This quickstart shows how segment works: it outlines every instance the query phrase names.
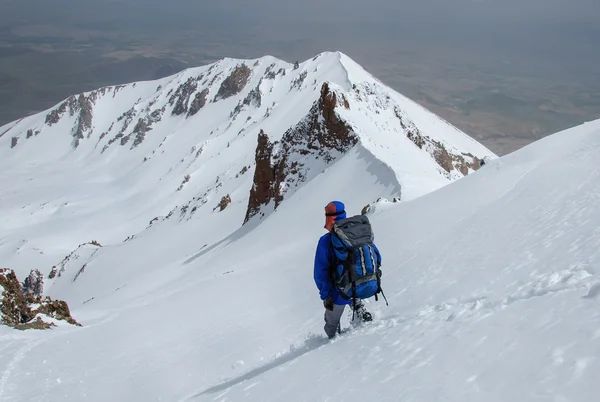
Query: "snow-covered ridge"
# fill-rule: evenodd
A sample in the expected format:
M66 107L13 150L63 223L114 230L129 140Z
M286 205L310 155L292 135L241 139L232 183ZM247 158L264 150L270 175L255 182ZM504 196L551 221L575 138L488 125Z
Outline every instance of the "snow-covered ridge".
M347 156L353 146L364 149L357 153L377 160L384 168L373 171L385 176L383 188L393 188L395 193L386 195L408 201L437 189L478 169L483 158L494 154L453 127L379 82L344 54L333 52L321 54L301 63L288 63L269 56L254 60L224 59L207 66L192 68L160 80L107 87L70 97L54 107L0 128L0 178L7 183L2 194L2 226L10 234L7 244L18 248L17 265L25 254L51 268L83 242L93 238L104 244L118 244L165 225L207 220L223 222L216 234L225 237L254 216L265 217L301 187ZM266 136L273 149L261 150L261 132ZM37 227L37 236L26 235L29 226ZM385 195L375 192L367 202ZM39 249L43 254L28 251Z

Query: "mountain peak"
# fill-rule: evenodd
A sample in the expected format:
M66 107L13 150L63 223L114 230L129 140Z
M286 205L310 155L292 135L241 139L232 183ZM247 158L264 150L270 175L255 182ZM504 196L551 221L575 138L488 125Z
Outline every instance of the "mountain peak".
M92 235L103 243L117 241L168 222L182 223L200 219L224 220L223 233L228 233L255 216L266 216L314 179L325 174L336 164L348 162L350 171L367 160L379 190L365 199L363 205L383 196L407 201L431 192L478 169L484 156L495 157L483 146L417 104L384 85L342 52L325 52L303 62L289 63L270 56L249 60L226 58L212 64L189 69L163 79L107 87L71 96L51 109L0 127L0 168L18 168L21 183L39 182L51 171L62 175L66 180L60 185L65 196L49 200L43 191L37 192L28 209L17 203L12 206L16 214L29 213L46 217L48 207L54 211L43 225L50 225L59 211L72 211L73 220L80 221L84 212L75 205L86 205L89 192L106 201L106 208L112 211L104 220L91 223ZM75 246L84 240L75 235L68 244ZM119 223L124 215L131 221L126 227ZM82 190L72 194L71 186Z

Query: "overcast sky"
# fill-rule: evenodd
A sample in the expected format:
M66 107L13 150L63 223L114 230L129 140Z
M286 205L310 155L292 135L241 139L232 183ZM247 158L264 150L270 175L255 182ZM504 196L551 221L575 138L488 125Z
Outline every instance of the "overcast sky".
M348 21L367 22L402 21L437 22L441 21L460 23L490 21L501 23L520 21L543 22L600 21L600 5L598 0L0 0L2 22L16 18L21 21L49 18L67 19L71 18L96 19L103 17L142 20L154 20L159 17L172 19L163 23L177 24L180 20L188 23L194 19L205 20L217 17L241 20L264 21L272 20L305 22Z

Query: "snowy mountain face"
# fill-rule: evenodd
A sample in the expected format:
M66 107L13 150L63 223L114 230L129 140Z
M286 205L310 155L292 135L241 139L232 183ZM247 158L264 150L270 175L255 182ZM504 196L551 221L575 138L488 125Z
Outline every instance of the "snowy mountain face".
M0 284L35 299L39 293L68 302L76 326L61 320L64 305L53 302L25 304L15 291L1 299L56 326L44 331L19 331L0 325L0 401L261 401L265 400L506 401L596 401L600 388L596 379L600 366L600 245L600 120L560 133L499 159L471 139L378 82L343 55L331 52L295 66L269 58L250 61L226 60L153 83L139 83L99 92L94 101L90 93L45 112L2 128L0 142L0 264L9 269L0 269ZM375 317L372 323L354 326L347 310L341 323L346 333L330 342L323 333L323 309L312 275L315 247L324 230L323 206L334 198L343 201L350 215L366 211L383 258L383 288L390 304L368 300L366 304ZM475 173L481 158L493 158Z
M83 243L97 240L103 244L116 244L140 235L145 229L169 222L181 223L189 221L219 223L211 238L224 238L253 217L263 218L279 206L282 200L344 158L352 158L351 151L370 161L382 175L381 189L365 196L364 205L382 196L408 201L441 187L476 170L485 156L494 157L487 149L411 101L387 88L342 53L325 53L303 63L289 64L268 56L257 60L226 59L208 66L191 69L161 80L109 87L71 97L51 109L0 128L0 164L3 186L1 223L4 234L0 254L5 265L13 267L21 278L34 266L46 271Z

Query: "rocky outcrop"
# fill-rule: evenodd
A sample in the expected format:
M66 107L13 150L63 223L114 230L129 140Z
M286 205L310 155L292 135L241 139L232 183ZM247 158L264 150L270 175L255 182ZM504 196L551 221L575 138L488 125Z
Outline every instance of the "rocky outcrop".
M68 270L75 270L79 272L83 266L87 264L94 256L102 246L100 243L94 240L94 241L81 244L72 252L68 255L58 264L52 267L51 271L49 274L49 279L60 278Z
M399 120L401 127L405 131L407 138L411 140L416 146L428 152L429 154L444 171L449 174L454 172L458 172L463 176L467 176L470 170L478 170L481 166L482 160L469 153L463 153L459 154L449 151L444 144L429 137L423 134L409 118L396 106L395 111L396 116Z
M63 320L73 325L82 326L72 318L67 302L52 299L48 297L42 298L41 292L37 297L34 292L24 294L23 289L29 289L27 282L22 286L19 282L13 270L3 267L0 271L0 323L18 329L47 329L56 324L50 322L44 321L44 317L56 320ZM35 278L40 278L34 272L40 273L37 271L31 271ZM29 279L31 282L31 273Z
M266 205L276 196L274 190L276 179L276 167L271 164L271 157L273 149L273 145L262 129L258 136L257 145L255 153L255 162L256 166L254 175L253 184L250 193L249 202L244 223L260 212L261 206Z
M117 118L117 122L123 122L122 126L118 133L112 138L108 142L102 149L101 153L103 153L114 143L119 140L121 140L121 145L127 144L128 138L123 140L126 131L134 119L136 112L135 105L127 111L123 113Z
M180 115L184 114L188 112L188 105L191 95L197 90L198 86L198 82L196 78L190 77L187 81L179 86L173 95L172 94L169 100L169 104L174 107L172 111L172 115Z
M188 182L190 181L191 177L189 174L185 176L182 182L178 188L177 191L181 191Z
M186 116L190 117L193 116L199 112L206 104L209 90L205 89L200 92L196 93L196 94L189 108L188 115Z
M294 79L290 85L290 91L294 89L300 90L308 74L308 72L307 71L303 71L299 76Z
M58 270L56 266L53 266L50 273L49 274L48 278L50 279L54 279L57 275L58 274Z
M21 290L21 286L13 270L6 268L0 268L0 319L3 324L14 327L32 320L34 317L26 302L26 300Z
M271 204L273 209L277 208L285 196L315 175L324 167L332 162L355 146L358 140L351 127L339 117L334 108L340 106L345 107L345 99L329 89L328 83L323 83L319 100L314 104L309 113L304 119L285 133L280 142L272 143L262 129L259 134L255 157L256 167L246 215L244 223L254 216L266 213L261 211L264 206Z
M362 208L361 213L363 215L370 215L376 212L379 206L390 203L390 201L385 198L381 197L374 202L366 205ZM391 203L400 203L402 198L398 197L394 197Z
M11 139L11 143L10 147L11 149L16 147L18 143L19 138L15 136L14 135Z
M162 116L165 110L164 106L162 109L155 110L144 118L140 118L134 127L132 133L122 138L121 143L122 145L126 144L131 136L135 135L134 140L130 149L134 148L141 144L144 140L147 133L152 130L152 125L156 123L161 121Z
M53 318L57 320L63 320L67 322L72 325L80 326L82 325L75 321L71 315L68 305L65 301L59 300L52 300L49 296L39 301L40 306L35 308L33 311L37 314L44 314L49 317Z
M68 108L71 110L71 115L73 115L75 106L76 100L75 96L72 96L59 105L59 107L53 110L46 116L45 120L45 124L49 126L58 123Z
M220 212L224 211L227 207L232 202L231 198L229 194L226 194L228 195L222 197L219 203L213 210L214 211L218 209L219 209L219 213Z
M243 90L247 83L251 73L251 69L244 64L242 64L237 66L233 71L222 83L216 96L215 97L214 101L217 101L221 99L225 99L238 94Z
M71 96L48 114L45 119L45 124L49 126L58 123L65 113L69 110L69 116L78 116L72 131L73 143L74 148L78 147L81 139L85 138L84 134L88 132L88 138L91 134L93 115L93 108L99 96L106 94L111 88L106 87L89 93L89 95L81 94L77 96Z
M88 132L92 129L93 107L98 96L97 92L93 92L87 97L82 94L78 96L77 107L79 114L77 119L76 128L72 135L74 138L73 144L74 148L78 147L81 139L85 138L84 133Z
M260 86L262 82L262 77L257 86L249 92L247 96L241 101L238 104L230 114L230 118L235 119L241 111L247 107L260 108L262 104L262 94L260 90Z
M267 79L271 80L275 79L277 74L274 70L274 69L276 66L275 62L274 64L273 62L265 71L264 77Z
M31 297L36 298L41 298L43 294L43 287L44 283L43 279L43 275L40 271L36 269L31 271L29 275L23 283L22 290L23 295L27 298Z

